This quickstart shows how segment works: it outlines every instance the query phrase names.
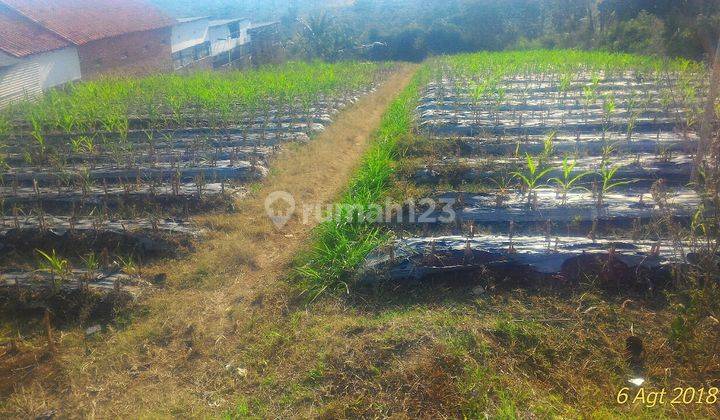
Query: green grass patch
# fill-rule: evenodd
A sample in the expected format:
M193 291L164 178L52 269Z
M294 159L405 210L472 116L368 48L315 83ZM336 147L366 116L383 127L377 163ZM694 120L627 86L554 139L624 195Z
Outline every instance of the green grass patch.
M301 258L297 268L301 285L306 296L312 301L325 292L349 289L349 280L358 266L372 250L389 239L389 234L371 221L363 216L387 194L397 161L401 155L400 141L411 134L413 123L413 112L419 96L419 92L426 71L420 70L405 89L391 104L383 118L372 145L364 158L360 168L339 202L339 208L345 209L339 215L319 225L314 231L314 244L308 253Z

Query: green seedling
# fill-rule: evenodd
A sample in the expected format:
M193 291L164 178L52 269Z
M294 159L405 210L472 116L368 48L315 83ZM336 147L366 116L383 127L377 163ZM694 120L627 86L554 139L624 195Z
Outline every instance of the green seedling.
M565 97L567 94L567 92L571 86L574 75L570 73L565 73L561 76L559 84L559 90Z
M504 203L508 196L511 189L511 182L512 178L504 175L497 178L493 178L492 181L494 184L497 192L496 199L496 207L503 207Z
M603 145L602 149L601 150L601 166L603 166L607 164L614 153L616 152L617 148L614 144L608 144L610 143Z
M547 135L543 142L543 150L539 158L540 164L551 157L554 151L554 142L557 135L557 131L553 131Z
M78 120L74 114L68 112L60 115L57 124L62 129L64 133L69 134L73 133L73 131L78 124Z
M54 249L52 250L51 254L46 253L36 248L36 252L43 258L39 263L40 270L51 274L51 280L53 285L53 289L56 291L65 280L70 273L70 269L69 262L65 259L59 257Z
M525 172L515 172L511 175L521 180L524 189L527 193L528 197L528 205L532 201L535 190L540 186L540 182L543 177L549 173L552 169L551 167L544 169L540 169L541 162L538 159L537 161L530 155L526 153L526 161Z
M123 257L119 255L115 261L115 265L121 269L125 273L131 275L138 273L138 266L132 256Z
M603 109L605 121L605 125L609 125L612 118L616 110L616 104L614 96L611 94L607 94L604 99L603 105Z
M603 163L599 171L602 178L602 182L601 189L598 193L597 206L599 208L603 206L605 197L616 188L634 183L636 181L616 181L616 173L622 167L618 165L612 166L607 163Z
M35 146L37 147L37 155L40 161L44 161L47 154L47 143L45 137L43 133L42 125L39 120L33 117L31 120L32 127L31 136L33 138Z
M5 170L9 168L9 166L6 161L6 157L4 153L5 145L0 138L0 170ZM0 173L0 185L2 185L2 176Z
M11 124L9 120L4 116L0 114L0 140L2 140L6 139L10 136L11 130Z
M554 182L561 193L562 204L565 205L567 202L567 194L575 190L587 190L587 188L581 187L576 185L580 180L592 174L592 172L586 171L573 176L572 174L576 166L576 161L570 162L567 157L563 159L561 168L562 172L562 178L558 177L551 178L549 182Z
M95 143L91 137L85 136L81 136L71 140L71 148L73 153L78 154L87 154L91 155L95 153L96 149Z
M85 256L80 258L83 262L85 270L92 272L99 270L100 266L100 262L98 256L94 253L90 253Z

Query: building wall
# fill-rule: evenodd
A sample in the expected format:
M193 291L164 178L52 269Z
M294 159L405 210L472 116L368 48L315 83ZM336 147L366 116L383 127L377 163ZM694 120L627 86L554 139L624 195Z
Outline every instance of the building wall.
M78 53L76 47L69 47L64 49L33 55L17 60L17 64L0 67L0 108L12 102L28 98L32 98L40 96L42 92L54 87L60 86L73 81L80 80L81 76Z
M231 35L229 25L221 25L210 27L208 34L208 39L211 43L211 55L216 56L220 54L227 54L227 52L233 50L239 46L245 44L249 41L247 30L250 25L248 21L239 21L240 31L239 38L228 39Z
M172 31L169 27L156 30L126 34L120 36L93 41L78 47L83 80L96 78L104 74L140 76L160 72L172 71L171 46Z
M68 83L72 81L76 81L81 79L81 72L78 52L75 46L63 49L49 52L28 57L29 60L38 63L40 84L41 88L45 90Z
M42 95L42 89L40 84L39 69L38 63L28 60L15 65L0 67L0 109L14 102L38 97Z
M206 41L208 36L208 19L201 19L189 22L181 23L174 26L172 30L172 52L174 53L189 48Z

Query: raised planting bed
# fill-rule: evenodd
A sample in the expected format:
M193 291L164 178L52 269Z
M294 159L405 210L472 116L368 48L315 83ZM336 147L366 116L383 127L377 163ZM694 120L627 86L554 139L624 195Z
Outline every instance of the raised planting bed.
M423 110L418 117L421 125L471 124L504 127L525 127L530 128L563 125L572 125L578 123L609 126L620 125L631 119L641 125L649 123L675 123L685 121L686 114L680 111L672 112L661 110L637 110L617 109L610 115L606 115L601 108L593 109L579 109L559 110L547 108L543 109L539 103L538 110L520 110L516 108L487 110L484 106L476 109L458 110Z
M251 104L238 102L225 104L225 113L218 108L207 108L191 105L168 112L150 106L145 110L139 109L131 113L105 115L95 120L84 120L77 116L67 115L67 120L46 121L47 124L42 126L44 135L49 136L57 135L70 136L84 135L92 133L112 132L111 128L120 120L130 132L140 132L159 129L170 130L187 127L216 129L220 126L225 127L232 125L242 127L255 125L262 127L280 124L330 123L335 115L348 106L358 101L360 97L375 91L374 84L344 94L337 92L332 95L317 95L310 101L298 101L266 97L262 101ZM31 115L30 120L17 119L10 123L15 133L28 134L37 129ZM233 111L227 112L228 107Z
M131 182L122 184L59 187L0 187L0 209L5 214L29 214L40 211L51 213L61 212L78 216L96 213L101 209L108 209L113 211L130 210L156 212L161 208L163 214L184 215L230 208L236 199L243 197L247 191L246 187L225 183L163 183L139 184Z
M66 157L61 160L56 151L44 155L49 164L61 164L67 167L92 168L99 166L113 165L117 166L168 163L191 162L198 164L203 162L225 160L267 162L276 151L276 147L266 146L244 146L236 145L224 146L222 142L213 141L206 139L199 138L194 141L188 141L184 144L179 140L173 144L163 143L128 144L122 148L114 151L104 150L98 147L93 153L74 153L68 148ZM5 153L5 164L13 168L32 167L34 162L28 162L25 153Z
M686 262L691 250L670 242L628 241L620 238L616 239L591 240L583 237L572 237L516 236L484 235L475 237L449 236L434 238L418 238L400 239L389 245L376 250L368 256L359 276L361 282L396 281L417 281L437 277L456 278L459 282L471 277L471 273L486 269L516 276L515 281L538 285L540 281L545 284L589 281L598 279L603 287L609 290L634 289L639 291L663 288L670 286L669 271L673 265Z
M223 180L232 180L248 182L257 181L265 177L268 171L264 166L249 162L221 160L209 164L205 163L197 166L191 163L180 164L176 163L159 163L151 167L142 167L120 168L113 166L96 166L92 168L79 166L62 170L50 170L39 167L34 168L24 167L9 171L0 174L6 184L29 184L56 185L60 182L66 183L74 178L102 184L104 180L108 183L127 181L139 184L147 181L164 182L175 180L179 182L194 181L200 178L208 182L217 182Z
M44 144L44 150L35 142L8 142L3 151L9 165L27 165L27 152L34 161L43 158L47 160L57 159L59 155L64 155L61 162L68 163L108 159L112 161L126 161L130 158L145 156L150 160L154 155L165 154L180 156L201 153L212 153L222 149L235 149L238 156L249 155L247 156L260 155L264 157L274 151L276 146L292 142L306 142L309 138L306 132L291 132L268 133L264 136L256 133L221 133L217 132L202 134L182 133L165 133L150 140L146 137L130 140L112 139L90 140L76 146L65 139Z
M460 215L463 220L479 223L536 222L550 221L564 223L604 219L632 220L639 219L648 219L670 215L677 217L690 217L696 212L702 201L695 191L687 189L680 189L673 191L654 192L650 189L629 188L622 191L605 193L600 201L597 193L590 191L571 191L564 194L556 189L548 188L537 188L530 197L528 193L494 191L486 193L472 193L452 192L438 194L437 198L454 200L461 208Z
M116 253L128 255L141 255L147 259L159 257L172 256L184 250L192 249L194 241L204 232L192 224L183 220L160 219L110 220L100 217L89 219L45 215L24 217L0 217L0 259L4 260L15 255L33 255L37 249L53 249L64 255L83 255L107 250Z
M418 143L410 145L405 155L412 158L425 156L435 160L448 156L488 158L507 157L524 157L528 154L535 156L542 155L547 147L548 139L552 139L551 144L553 157L559 158L564 157L577 158L607 155L610 150L610 155L617 159L623 155L652 154L663 157L671 156L675 154L691 154L697 148L698 136L692 132L662 132L641 134L635 133L629 140L626 133L611 131L599 133L567 133L550 131L544 134L534 135L502 135L486 133L473 137L431 137L423 135Z
M454 184L469 183L479 183L488 187L495 186L503 181L508 182L513 173L522 171L527 162L524 158L495 156L491 157L446 157L438 161L427 159L418 159L411 173L412 179L418 184L434 184L442 182L449 182ZM617 180L633 182L633 186L649 186L662 178L667 186L679 187L686 186L690 181L694 159L692 155L668 152L665 157L647 153L609 158L618 169L614 176ZM582 176L577 185L592 189L592 181L601 182L602 176L598 171L603 167L604 156L583 156L568 160L574 165L569 174L571 178ZM552 178L563 178L563 159L552 157L543 162L544 166L553 168L538 180L543 184L553 184Z
M619 124L606 124L599 122L568 122L554 121L548 124L532 126L513 124L494 124L490 122L484 124L469 120L439 121L433 120L422 125L431 135L449 137L472 137L480 135L501 135L510 136L541 135L553 132L576 133L600 133L604 131L616 131L626 132L630 131L631 123ZM669 120L665 121L645 120L647 121L637 120L632 127L635 133L653 134L664 131L673 131L677 126L677 122Z
M146 283L135 277L118 272L108 272L81 270L72 270L67 273L55 274L45 271L21 272L22 271L0 273L0 293L7 294L29 291L33 293L47 294L52 293L66 293L82 289L87 289L102 293L107 293L121 291L136 297Z
M150 285L137 277L124 274L118 271L86 270L69 270L61 274L42 271L13 271L0 273L0 308L11 310L17 314L30 315L35 314L41 316L49 311L56 323L68 322L72 324L90 322L95 325L87 330L86 334L93 334L100 331L99 322L109 322L117 316L118 311L122 311L130 305L145 291L149 289Z

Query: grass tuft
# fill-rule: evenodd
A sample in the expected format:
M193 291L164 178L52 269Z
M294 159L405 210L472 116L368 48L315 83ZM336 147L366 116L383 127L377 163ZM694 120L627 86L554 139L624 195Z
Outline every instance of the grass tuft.
M314 243L308 253L302 257L296 269L304 295L311 301L326 292L334 292L342 289L349 290L349 280L357 268L371 251L388 240L389 234L361 216L366 213L386 195L391 184L391 178L402 150L399 146L401 140L411 133L413 121L413 111L419 96L419 90L426 72L420 70L406 88L391 104L383 118L375 138L360 167L338 204L339 208L343 209L340 217L331 218L317 226L314 233Z

